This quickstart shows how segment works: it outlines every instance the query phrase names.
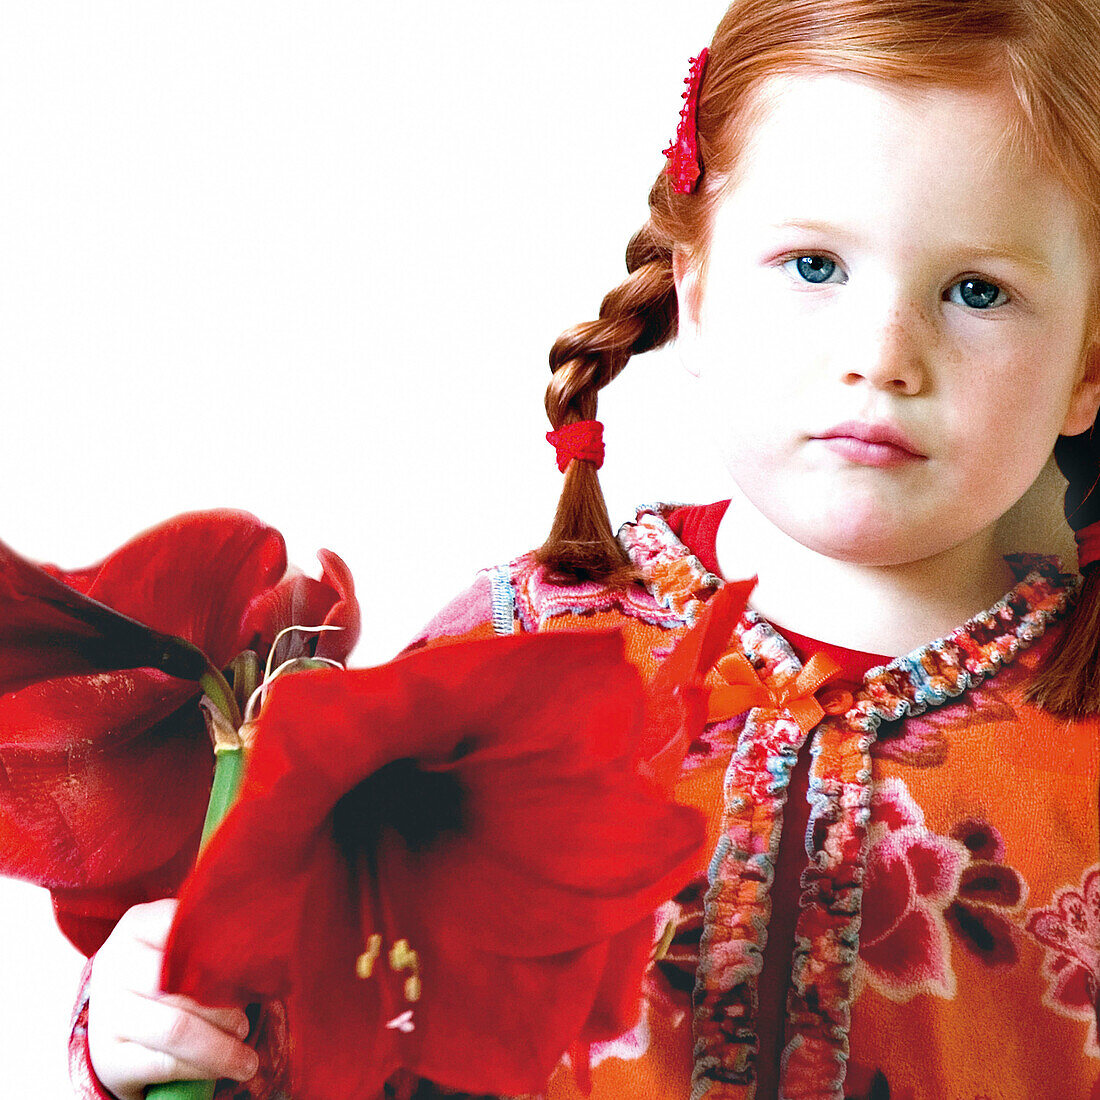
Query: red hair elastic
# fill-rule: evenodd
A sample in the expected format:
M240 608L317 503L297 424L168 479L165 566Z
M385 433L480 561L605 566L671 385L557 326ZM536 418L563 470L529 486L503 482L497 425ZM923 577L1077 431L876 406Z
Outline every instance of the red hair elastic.
M1089 525L1076 532L1075 536L1078 552L1079 569L1083 572L1085 567L1100 561L1100 521Z
M689 193L693 191L701 172L698 155L697 140L697 114L698 96L709 51L705 47L697 57L691 58L689 74L683 82L689 87L681 94L684 101L675 139L663 152L668 159L666 170L673 180L673 190L678 193Z
M602 467L605 455L602 423L595 420L584 420L563 426L546 434L546 439L555 447L559 471L564 473L570 462L574 459L591 462L598 468Z

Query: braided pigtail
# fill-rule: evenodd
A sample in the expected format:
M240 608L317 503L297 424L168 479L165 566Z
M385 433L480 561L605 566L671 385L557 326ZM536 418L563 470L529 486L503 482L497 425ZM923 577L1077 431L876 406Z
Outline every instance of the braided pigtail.
M552 377L545 396L546 413L555 430L596 417L598 392L619 374L631 356L660 346L676 334L677 312L671 248L659 244L649 223L632 238L626 253L628 278L604 297L598 319L570 328L557 339L550 353ZM549 568L551 578L562 583L595 580L621 585L635 579L635 573L613 533L595 462L575 456L566 468L563 487L549 537L536 554L537 561Z
M1046 664L1029 690L1029 698L1051 712L1072 717L1100 713L1100 548L1095 544L1100 522L1100 424L1099 420L1090 431L1074 436L1060 436L1055 447L1055 459L1069 483L1065 496L1065 514L1077 537L1083 582L1065 628Z

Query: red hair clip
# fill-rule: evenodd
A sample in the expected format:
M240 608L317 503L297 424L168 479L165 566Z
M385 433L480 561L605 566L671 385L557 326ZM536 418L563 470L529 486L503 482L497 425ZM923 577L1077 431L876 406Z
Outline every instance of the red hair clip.
M666 170L673 180L673 190L678 193L688 193L692 192L701 173L697 144L697 114L698 96L709 51L704 47L697 57L692 58L688 77L683 80L688 89L681 94L685 102L681 110L675 140L663 151L668 160Z

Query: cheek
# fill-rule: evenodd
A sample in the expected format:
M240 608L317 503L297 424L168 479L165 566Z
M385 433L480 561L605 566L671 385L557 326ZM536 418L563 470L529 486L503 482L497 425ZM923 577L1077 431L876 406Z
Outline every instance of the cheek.
M1059 369L1059 353L1066 350L1045 345L997 361L991 357L953 389L945 403L949 413L948 442L964 460L976 484L986 482L994 472L1005 494L1022 493L1043 468L1064 425L1071 401L1072 369L1061 359L1065 369ZM996 491L996 486L990 485L988 491Z
M724 403L727 407L738 406L762 414L773 402L782 410L782 403L811 384L816 368L820 368L821 342L812 338L808 326L777 323L774 306L765 295L741 297L734 309L711 308L705 313L694 337L693 365L707 397Z
M1049 338L1013 348L1013 354L999 358L992 356L984 363L968 403L971 413L1003 424L1006 430L1015 427L1024 435L1055 438L1059 433L1074 405L1074 396L1083 365L1080 350L1063 339Z

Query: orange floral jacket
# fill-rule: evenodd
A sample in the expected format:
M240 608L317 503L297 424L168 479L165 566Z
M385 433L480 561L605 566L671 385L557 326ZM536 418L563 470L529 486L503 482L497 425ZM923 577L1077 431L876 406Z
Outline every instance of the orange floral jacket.
M1058 719L1024 700L1024 689L1053 642L1075 581L1046 558L1009 559L1020 581L997 605L935 642L868 672L854 693L816 690L786 640L751 611L739 623L734 649L749 659L760 703L745 713L722 713L730 682L745 679L744 661L720 661L711 675L714 720L686 762L677 797L706 811L710 823L709 856L694 882L656 916L657 955L634 1030L592 1050L592 1100L745 1100L756 1095L757 984L771 912L769 900L791 767L803 744L811 750L808 827L779 1073L779 1096L796 1100L1100 1100L1097 995L1100 983L1100 721ZM549 584L529 555L490 572L430 624L417 644L520 631L621 629L631 658L648 677L721 584L668 527L666 507L643 508L619 536L645 583L620 593L592 584L563 588ZM546 1100L579 1100L584 1094L566 1063L550 1081Z

